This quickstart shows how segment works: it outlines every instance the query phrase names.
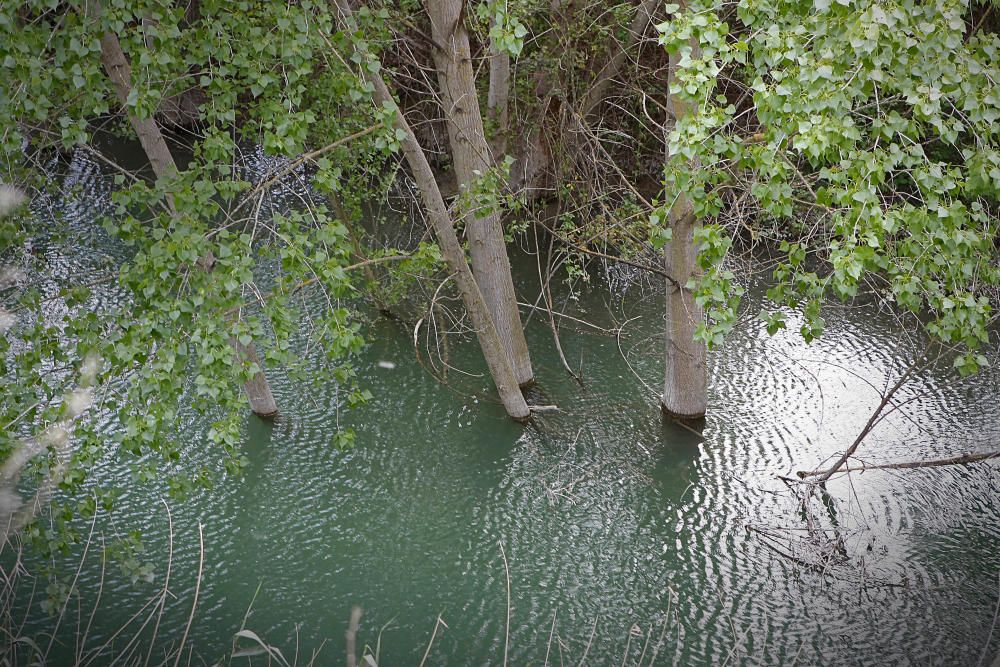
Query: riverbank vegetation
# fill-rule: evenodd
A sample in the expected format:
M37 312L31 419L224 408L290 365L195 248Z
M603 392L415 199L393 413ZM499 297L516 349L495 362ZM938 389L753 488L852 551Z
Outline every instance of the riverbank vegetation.
M803 461L805 494L843 469L885 413L900 409L895 392L917 372L942 360L964 377L989 365L1000 296L1000 8L989 2L860 0L590 3L573 0L300 1L291 3L148 0L27 1L0 9L0 176L10 212L0 219L0 448L4 533L52 554L85 540L80 522L113 510L122 490L93 485L90 472L110 453L132 460L138 482L166 476L176 499L218 483L248 466L243 444L247 411L271 420L283 412L268 379L276 373L304 382L326 379L338 387L338 411L370 400L351 363L366 341L365 304L418 330L457 331L476 339L499 401L512 419L525 422L549 407L534 399L535 367L524 331L526 304L546 317L564 370L582 385L581 372L563 354L551 284L589 280L595 262L616 261L664 284L664 380L658 399L666 420L711 418L707 354L721 346L739 319L744 286L733 256L770 280L768 300L757 316L774 335L794 320L805 341L822 337L828 300L878 302L932 341L886 388L880 408L832 467ZM80 231L39 226L31 208L68 152L85 151L117 174L113 206L103 219L114 262L53 276L39 248ZM403 189L427 232L403 243L369 213ZM179 455L186 409L212 421L206 445L219 452L213 462L190 469ZM539 294L518 294L508 252L516 243L538 254ZM108 137L139 141L144 164L124 164L104 148ZM239 157L257 145L269 159L266 171L250 174ZM107 283L119 287L128 305L99 303L91 290ZM297 350L303 332L324 363L305 365ZM350 446L355 434L334 424L337 446ZM447 368L447 333L436 352ZM291 193L275 213L272 203L280 192ZM114 439L97 426L114 419ZM988 442L975 460L1000 448Z

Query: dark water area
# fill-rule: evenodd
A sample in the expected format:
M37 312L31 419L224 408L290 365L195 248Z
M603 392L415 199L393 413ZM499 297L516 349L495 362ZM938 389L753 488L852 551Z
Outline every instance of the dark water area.
M91 645L124 648L134 633L114 633L160 591L169 568L171 591L150 663L183 637L203 561L198 600L190 631L193 664L213 664L232 651L234 634L244 627L280 649L289 663L342 664L351 607L363 608L356 646L379 647L380 665L419 665L434 634L426 665L502 664L506 651L509 664L674 664L973 664L1000 651L1000 628L986 648L1000 587L1000 466L997 462L914 470L876 470L830 481L828 503L814 498L806 513L780 476L820 466L850 445L889 386L925 346L918 333L875 305L828 304L824 337L808 346L797 333L799 316L789 311L789 330L770 337L756 317L765 288L747 278L746 315L722 348L710 354L709 416L696 430L664 422L655 396L662 381L662 292L644 280L611 289L599 274L570 297L562 284L557 298L567 314L597 328L563 319L560 335L565 356L584 378L583 388L563 370L544 314L524 310L537 381L533 402L557 406L524 427L504 418L474 343L451 340L449 386L440 383L416 360L411 326L374 316L356 365L361 383L375 398L361 409L346 411L336 385L295 383L276 369L271 378L283 419L273 425L248 416L245 430L246 472L175 505L162 485L134 483L128 463L111 456L94 473L99 482L124 488L119 511L95 524L94 532L109 539L140 527L156 581L133 584L111 563L102 569L99 554L89 553L78 579L81 596L58 629L53 655L72 660L74 637L99 602L89 634ZM991 370L964 381L944 365L916 376L900 393L906 407L885 418L858 453L868 463L931 459L996 449L1000 439L1000 374ZM106 264L120 251L94 223L111 193L111 175L82 151L61 173L65 194L35 203L34 214L68 223L74 241L46 243L49 288ZM184 459L194 466L214 455L205 447L208 422L189 414L178 427L185 437ZM524 253L515 262L522 299L532 302L538 291L534 258ZM54 629L34 599L26 627L42 634ZM333 445L338 424L356 429L355 447L341 451ZM120 304L126 295L112 284L95 287L97 302Z

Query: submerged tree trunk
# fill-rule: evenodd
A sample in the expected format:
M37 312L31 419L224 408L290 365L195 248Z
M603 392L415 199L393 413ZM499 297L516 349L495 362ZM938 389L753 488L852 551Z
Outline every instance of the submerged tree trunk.
M492 378L508 415L521 421L530 417L530 410L520 390L509 359L483 295L470 268L430 165L408 122L400 111L388 88L380 76L364 69L364 74L373 87L372 97L377 106L389 105L397 109L394 126L403 131L402 150L416 182L432 228L445 260L453 274L465 307L472 321L481 348ZM333 0L350 29L354 26L353 14L347 0Z
M696 275L696 247L693 236L697 223L690 205L682 193L671 210L672 240L665 248L666 272L673 278L667 280L666 319L665 379L661 407L668 416L690 419L704 417L707 405L707 390L706 345L694 338L697 327L704 319L703 309L695 301L691 290L685 286L690 278Z
M259 370L245 383L244 388L253 412L263 418L275 418L279 412L267 378L263 370L263 364L259 357L253 340L246 346L234 338L230 341L242 361L257 365Z
M432 0L426 4L431 21L433 39L444 48L434 50L444 114L446 118L454 167L460 187L471 188L479 177L491 168L492 161L486 139L475 85L468 34L464 22L462 0ZM474 276L488 308L518 384L524 386L534 381L531 363L520 317L499 213L493 212L486 214L472 210L464 212Z
M401 113L397 113L396 126L407 134L402 143L402 149L419 188L430 221L444 257L455 277L464 304L472 320L484 356L502 402L508 414L516 419L525 419L530 416L530 410L520 390L506 351L490 314L483 295L469 266L429 164L411 129ZM377 103L392 102L392 98L386 86L378 76L371 76L375 89L373 95Z
M664 248L665 271L671 278L667 280L665 350L666 363L664 388L661 404L663 412L669 416L690 419L704 417L707 406L707 346L694 338L697 327L704 319L703 309L696 303L692 290L687 287L689 280L699 275L696 262L697 248L693 238L699 223L685 193L676 193L676 198L670 212L672 239ZM672 93L668 97L669 110L676 119L683 118L687 106ZM668 76L670 86L680 57L671 55Z
M177 173L176 164L157 123L153 118L141 118L128 111L127 101L131 92L131 69L116 34L108 31L101 38L102 63L113 85L120 103L125 107L129 121L137 135L157 179L165 181ZM256 364L260 369L244 386L253 413L264 418L274 418L279 412L253 342L245 346L232 339L231 343L242 361ZM178 215L172 196L167 193L167 205L172 215ZM210 266L211 261L204 262Z

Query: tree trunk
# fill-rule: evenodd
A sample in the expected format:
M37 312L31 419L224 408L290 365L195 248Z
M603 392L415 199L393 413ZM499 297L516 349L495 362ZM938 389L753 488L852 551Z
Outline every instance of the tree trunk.
M444 257L455 277L464 304L471 318L488 367L506 411L513 418L521 420L530 417L530 411L520 390L508 357L487 306L483 295L468 264L430 166L409 125L401 113L397 113L396 126L407 133L402 142L402 149L418 186L432 226ZM377 104L394 103L385 83L377 76L370 76L375 88L373 96Z
M460 186L471 187L479 176L491 169L492 161L486 139L475 86L468 35L464 22L462 0L432 0L426 4L431 21L433 39L445 49L435 49L435 58L444 113L446 117L455 172ZM518 309L504 237L498 212L483 216L469 210L465 216L473 272L488 308L518 384L524 386L534 381L528 350Z
M706 345L694 339L696 328L704 319L703 310L695 301L691 290L685 286L690 278L696 276L696 259L697 250L693 237L697 222L688 202L682 193L671 210L672 240L665 248L665 263L667 272L673 280L667 279L666 314L666 364L664 388L661 406L667 416L689 419L701 418L705 415L707 403L707 390Z
M127 101L131 92L131 70L116 34L107 31L101 38L102 61L120 102L125 107L129 121L137 135L157 179L162 180L170 178L177 173L176 163L154 118L141 118L128 111ZM264 418L272 418L279 413L266 376L262 369L244 386L253 413ZM263 369L252 341L249 346L243 346L232 340L236 352L244 362L257 363L258 367ZM167 205L172 215L177 215L173 197L167 193Z
M692 419L704 417L707 406L707 349L705 344L695 340L694 335L698 325L704 321L704 310L696 303L692 291L687 287L688 281L698 275L696 260L697 249L693 236L699 224L685 193L677 193L670 214L672 240L664 248L664 259L667 273L672 279L667 280L665 354L666 368L661 408L666 415L679 418ZM685 103L671 93L668 97L668 110L676 120L682 118L687 111ZM671 85L679 59L675 54L670 56L667 85ZM667 162L671 159L668 148ZM697 57L697 48L692 57Z
M119 100L125 109L130 123L136 133L153 170L156 179L165 180L176 174L177 170L171 153L158 126L153 118L141 118L130 112L127 103L131 90L131 73L130 66L123 52L118 38L114 33L106 32L101 39L101 56L102 62ZM171 213L176 214L173 198L168 193L167 203Z
M277 416L279 412L267 378L263 371L263 365L257 353L255 345L252 340L248 345L243 345L233 337L230 341L242 361L256 364L259 370L245 383L244 388L253 412L261 418L271 419Z
M509 89L510 87L510 56L507 52L499 50L491 40L490 53L490 74L487 107L488 118L495 132L493 144L494 160L506 153L507 149Z
M487 306L483 295L469 266L430 165L410 126L380 76L364 69L364 74L373 87L372 97L375 104L381 106L390 105L396 109L395 127L403 131L405 135L401 142L403 152L417 185L432 228L446 262L453 273L463 302L475 328L477 337L492 378L508 415L521 421L530 417L530 410L519 388L510 362ZM347 0L333 0L349 29L355 28L352 12Z

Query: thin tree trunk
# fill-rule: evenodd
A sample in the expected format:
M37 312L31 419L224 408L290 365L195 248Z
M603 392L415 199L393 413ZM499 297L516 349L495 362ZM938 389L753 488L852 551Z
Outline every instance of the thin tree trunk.
M445 49L435 49L435 58L456 175L460 186L471 187L479 176L490 169L492 162L484 131L475 85L468 34L464 22L462 0L432 0L426 4L431 21L433 39ZM518 309L499 213L484 215L469 210L466 214L466 234L469 241L473 272L488 308L519 385L524 386L534 381L531 363Z
M508 115L510 80L510 54L501 50L491 41L490 50L490 74L487 107L488 118L495 132L493 144L493 152L495 160L505 154L507 149Z
M573 161L580 159L580 154L586 141L587 119L596 112L614 89L613 83L618 80L630 56L638 58L638 47L645 34L657 5L657 0L642 0L636 8L625 44L614 43L612 53L575 109L569 109L567 125L559 132L563 148L569 152ZM541 172L551 167L551 154L541 136L541 129L535 129L522 145L511 176L510 185L513 190L540 193L546 189L539 186ZM551 23L555 26L554 31L561 30L565 31L574 11L572 4L554 0L550 4ZM546 103L541 111L543 115L548 114L550 105ZM539 87L548 90L553 86L550 82ZM539 76L547 78L543 71Z
M158 126L153 118L142 118L130 112L127 102L131 91L131 73L130 66L122 50L118 37L114 33L106 32L100 40L102 63L112 83L119 101L125 108L129 121L137 135L157 180L168 179L176 174L177 169L171 153ZM167 194L167 203L172 213L176 214L172 196Z
M665 353L666 369L661 407L665 415L687 419L704 417L707 406L707 349L705 344L695 340L694 335L698 325L705 320L703 309L696 303L692 291L686 286L689 280L698 276L696 260L697 248L693 237L699 224L685 193L677 193L669 215L672 229L672 240L664 248L665 271L672 277L667 279ZM682 118L687 110L685 104L672 93L668 97L669 109L676 120ZM671 55L669 65L669 86L676 72L679 56ZM668 148L667 161L671 159Z
M120 102L125 107L129 121L137 135L157 179L163 181L177 174L176 164L157 123L153 118L141 118L128 111L127 101L131 92L131 70L116 34L107 32L101 37L102 61ZM233 340L234 347L242 361L257 364L260 369L244 386L252 411L262 418L272 418L279 413L267 379L253 343L244 346ZM177 215L173 198L168 192L167 203L172 215Z
M612 89L612 85L620 75L625 64L630 56L634 59L638 59L638 48L657 5L659 0L643 0L636 8L635 14L629 28L629 33L625 44L613 44L614 52L602 68L579 105L579 111L581 118L585 120L595 111L608 95Z
M424 152L381 77L364 70L365 75L373 87L372 97L377 106L390 105L397 109L395 127L403 131L405 135L401 142L403 152L418 187L432 228L446 262L453 274L465 307L473 323L479 343L491 375L508 415L521 421L530 417L530 410L520 390L509 359L481 291L469 266L431 168ZM354 28L353 15L347 0L333 0L349 28Z
M430 221L446 261L453 272L464 304L472 320L481 347L492 377L496 385L502 402L508 414L516 419L525 419L530 415L530 411L520 390L508 357L487 306L483 295L468 264L429 164L410 127L401 114L397 113L396 126L407 133L402 142L402 149L419 188ZM375 76L370 78L376 87L373 96L378 104L393 100L381 78Z

